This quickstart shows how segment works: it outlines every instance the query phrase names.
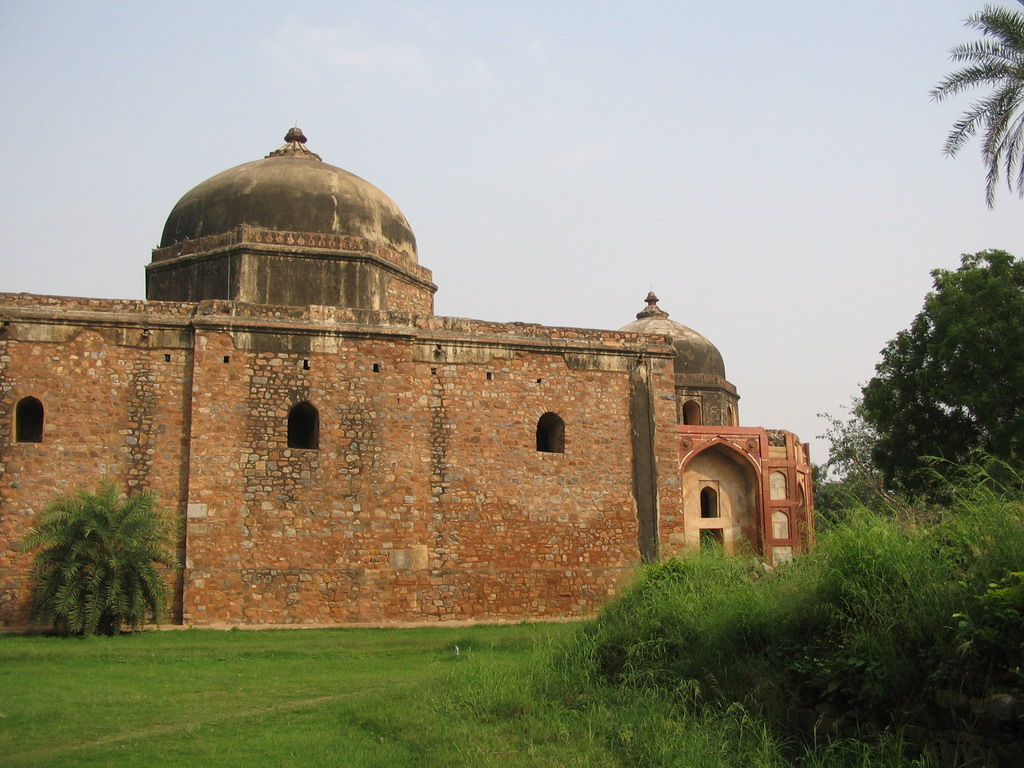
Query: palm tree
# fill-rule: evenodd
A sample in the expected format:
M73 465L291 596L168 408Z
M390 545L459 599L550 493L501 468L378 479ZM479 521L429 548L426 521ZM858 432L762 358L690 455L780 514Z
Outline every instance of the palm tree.
M965 20L965 26L981 31L986 37L980 40L960 45L951 50L950 55L954 62L966 64L963 68L951 74L929 93L934 100L941 101L975 87L991 87L991 93L972 104L955 124L945 143L944 152L947 156L955 156L976 132L982 131L982 156L987 169L986 204L993 208L996 187L1004 170L1008 187L1024 197L1024 115L1019 114L1024 94L1024 13L990 5Z
M33 619L52 625L63 634L116 634L126 627L139 629L149 616L158 621L163 616L169 591L162 565L175 570L178 566L172 549L176 542L179 525L172 512L159 506L152 492L123 497L113 482L105 482L93 494L82 490L72 496L60 496L45 506L23 541L25 548L36 551L33 564Z

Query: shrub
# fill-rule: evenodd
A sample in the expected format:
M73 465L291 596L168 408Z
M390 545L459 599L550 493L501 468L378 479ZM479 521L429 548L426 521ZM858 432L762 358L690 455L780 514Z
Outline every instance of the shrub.
M957 678L974 683L973 690L978 691L990 682L995 674L1005 682L1013 682L1020 687L1024 682L1024 572L1012 572L998 581L990 583L984 593L978 597L968 611L954 616L958 621L957 634L960 641L958 656L950 666ZM961 688L973 688L961 684Z
M821 537L819 549L802 564L810 571L804 613L788 631L784 659L790 659L793 683L806 705L828 702L882 719L891 707L911 707L920 701L919 692L937 658L948 652L948 628L961 591L954 582L955 571L947 559L937 550L928 529L862 510L851 513L847 521Z
M980 594L990 583L1001 579L1011 572L1024 570L1024 479L1019 472L1005 464L991 462L983 467L962 467L950 492L953 501L937 532L937 542L959 570L959 577L974 594Z
M928 688L958 643L954 614L964 610L1002 622L991 628L1005 635L1012 651L1016 637L1006 629L1016 618L1007 602L1018 598L1017 589L990 594L978 613L965 573L1004 576L1010 551L1001 544L1015 524L1001 502L1002 515L983 510L992 525L983 533L963 519L936 526L861 509L848 511L845 520L820 536L817 550L771 572L752 558L729 558L718 552L701 552L646 567L619 600L608 605L596 621L582 628L563 658L590 663L592 679L620 687L658 691L694 712L709 704L728 706L732 701L786 729L793 727L798 710L827 704L867 722L883 725L901 720L930 699ZM976 523L983 512L965 512Z
M579 686L610 685L658 692L689 711L698 711L709 702L757 702L756 709L786 706L787 691L780 689L771 648L778 648L784 637L779 631L789 623L781 618L794 612L793 599L800 591L791 589L767 590L762 586L769 581L790 582L798 572L790 566L771 576L755 558L725 556L720 549L711 549L645 567L621 599L608 605L597 620L582 627L572 642L562 649L560 667L579 668L576 675Z
M138 630L150 616L157 622L163 617L169 592L163 567L174 569L178 567L173 549L179 526L171 511L160 507L152 492L123 497L113 482L105 482L93 493L82 490L72 496L60 496L47 504L22 542L27 549L35 551L32 575L34 592L32 604L33 620L51 625L63 635L115 634L127 626Z

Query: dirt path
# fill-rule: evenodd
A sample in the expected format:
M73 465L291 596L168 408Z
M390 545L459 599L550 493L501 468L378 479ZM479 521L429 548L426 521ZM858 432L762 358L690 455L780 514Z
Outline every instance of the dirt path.
M193 720L186 723L171 723L130 731L121 732L98 739L6 755L7 758L22 759L38 758L84 748L100 746L114 742L137 739L183 731L188 732L198 727L246 717L285 711L297 710L333 701L384 691L385 687L376 687L347 693L285 702L252 709L233 711L211 716L201 720Z

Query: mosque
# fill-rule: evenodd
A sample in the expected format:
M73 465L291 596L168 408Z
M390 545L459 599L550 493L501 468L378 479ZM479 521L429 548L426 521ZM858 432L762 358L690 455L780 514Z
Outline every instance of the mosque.
M809 447L789 431L739 426L739 398L718 351L705 337L670 319L652 292L636 318L616 332L435 316L431 272L419 263L414 233L396 203L367 181L322 161L294 127L279 150L199 183L174 206L146 271L146 301L0 293L0 603L0 626L26 626L31 555L19 546L35 515L53 497L113 480L128 492L150 490L182 516L183 533L172 621L189 625L310 625L564 618L589 615L620 589L640 564L717 542L729 552L753 551L772 563L785 562L814 539Z

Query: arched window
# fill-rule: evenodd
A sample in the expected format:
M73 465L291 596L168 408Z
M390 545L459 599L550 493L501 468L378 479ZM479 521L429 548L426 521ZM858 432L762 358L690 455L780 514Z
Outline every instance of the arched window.
M317 409L311 403L303 401L293 406L288 414L288 447L302 449L319 449L319 417Z
M702 414L700 404L694 400L689 400L684 403L682 411L683 421L683 425L702 425Z
M731 405L727 407L727 425L732 426L738 426L734 409Z
M564 453L565 426L563 420L555 413L547 412L540 417L536 430L536 451L543 452Z
M772 536L776 539L790 539L790 528L789 517L785 511L777 510L772 513Z
M770 498L773 500L783 500L788 498L787 480L785 474L779 471L771 472L770 479Z
M700 490L700 509L702 518L717 518L720 516L717 491L713 488L708 486Z
M43 441L44 409L42 403L34 397L29 396L22 399L16 404L14 417L15 427L15 438L16 442L39 443Z

